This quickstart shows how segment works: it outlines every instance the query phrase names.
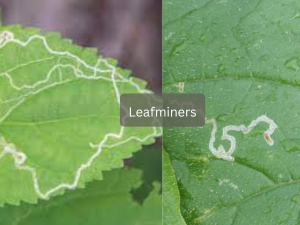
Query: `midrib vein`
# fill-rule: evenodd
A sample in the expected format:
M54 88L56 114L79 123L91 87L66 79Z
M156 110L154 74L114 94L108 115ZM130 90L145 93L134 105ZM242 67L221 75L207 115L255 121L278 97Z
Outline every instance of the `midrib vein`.
M100 117L102 116L98 114L93 114L89 115L79 116L63 118L47 120L43 121L30 122L14 121L10 121L2 122L0 125L2 124L3 125L22 126L32 126L44 124L55 123L72 121L89 119L94 118ZM119 116L115 116L107 115L106 118L119 118Z

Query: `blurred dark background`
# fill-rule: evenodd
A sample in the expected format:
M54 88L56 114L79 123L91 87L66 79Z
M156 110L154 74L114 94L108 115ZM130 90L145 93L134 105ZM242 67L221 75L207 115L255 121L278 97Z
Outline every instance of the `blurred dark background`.
M148 81L149 87L156 92L161 92L162 78L162 49L161 45L162 39L162 1L160 0L58 0L0 0L0 4L3 24L13 24L17 23L26 26L31 26L38 27L47 31L55 31L59 32L66 38L73 39L76 44L88 47L97 47L101 55L118 59L120 66L124 67L133 71L134 76L142 78Z

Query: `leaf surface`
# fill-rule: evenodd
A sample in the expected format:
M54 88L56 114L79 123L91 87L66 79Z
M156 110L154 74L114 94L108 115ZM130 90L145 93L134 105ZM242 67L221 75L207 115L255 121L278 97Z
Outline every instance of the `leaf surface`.
M130 72L116 66L116 61L112 59L99 58L95 49L79 47L53 33L43 33L34 28L24 29L18 26L1 27L0 34L0 174L0 206L5 203L19 204L20 200L32 203L36 203L38 198L47 199L53 195L61 194L67 189L74 189L78 187L83 187L86 182L96 179L102 179L102 171L123 167L123 159L131 156L142 145L153 143L155 137L160 135L160 130L155 128L125 128L120 126L119 105L119 96L124 93L139 93L148 92L144 81L129 76Z
M164 128L164 147L169 154L178 182L181 200L181 210L187 224L299 224L300 202L298 201L300 190L300 161L299 134L300 122L298 118L300 109L299 98L299 52L300 48L299 3L291 1L243 1L220 1L211 1L199 7L191 3L186 8L193 7L187 12L183 9L175 14L169 7L164 7L164 12L173 18L172 23L167 23L164 27L163 41L164 53L164 93L203 93L206 98L206 110L207 124L200 128ZM216 155L212 149L212 145L217 150L221 144L228 155L233 157L232 162ZM257 119L265 116L272 120L277 125L270 137L264 133L271 127L265 118L256 124ZM222 137L224 129L233 138L236 145ZM233 131L242 125L249 129L249 132ZM217 130L214 135L212 120L214 120ZM232 146L235 151L228 153ZM251 123L256 125L248 128ZM179 7L180 3L173 1Z
M84 189L66 193L64 196L57 196L48 201L41 201L38 205L24 204L24 203L19 206L6 206L0 209L0 220L1 224L11 225L15 224L24 225L32 225L49 224L62 225L69 224L80 225L85 224L90 225L101 224L120 225L118 224L130 225L134 224L141 225L161 225L162 215L161 196L159 193L159 186L156 182L155 188L150 194L142 206L133 201L131 193L132 188L137 188L141 183L141 171L136 169L128 170L124 169L117 169L104 173L104 181L95 181L91 183Z
M163 150L163 213L163 224L168 225L168 224L177 225L182 225L186 224L181 214L180 207L180 198L179 193L175 176L169 157L165 150Z

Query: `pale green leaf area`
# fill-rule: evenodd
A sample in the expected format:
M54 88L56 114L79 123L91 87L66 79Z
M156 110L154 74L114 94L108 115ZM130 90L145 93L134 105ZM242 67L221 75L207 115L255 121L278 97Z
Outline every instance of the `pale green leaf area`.
M186 224L181 214L180 207L180 198L176 179L170 160L168 154L164 149L163 151L163 224L166 225L172 224L173 225L182 225Z
M119 105L119 96L124 93L139 93L150 92L145 89L146 83L139 79L131 77L129 71L119 68L115 60L98 57L96 49L84 48L75 45L69 40L62 39L57 33L44 33L34 28L25 29L18 26L0 27L0 178L0 206L6 203L17 204L21 201L36 203L38 198L47 199L54 195L61 194L65 190L84 186L86 182L96 179L102 179L102 172L123 166L123 159L128 158L143 145L153 143L155 137L161 133L159 128L126 128L120 126Z
M64 225L68 224L79 225L92 225L101 224L118 225L122 224L127 225L162 225L162 216L161 195L159 194L160 184L154 183L155 188L144 202L142 206L132 200L131 190L138 187L142 184L141 177L141 170L134 169L128 170L124 168L122 169L117 169L104 173L104 181L95 181L87 185L86 189L81 189L70 192L62 196L58 196L53 198L48 201L41 201L38 205L24 204L20 206L6 206L0 210L0 224L7 225L49 225Z
M177 12L165 5L163 13L173 17L164 27L163 42L164 66L164 93L204 93L206 100L206 119L215 121L217 130L214 135L214 125L210 122L200 128L164 128L164 148L168 153L176 175L180 196L181 212L187 224L263 224L287 224L291 225L300 223L300 138L299 134L300 126L299 114L300 108L299 100L300 92L299 56L300 48L300 1L273 1L269 0L249 1L217 0L208 2L200 7L189 2L185 8L193 7L186 12L181 1L173 1L173 6L177 4ZM264 134L271 124L264 119L254 125L249 132L233 131L240 125L247 127L262 116L266 116L277 125L270 136ZM217 156L213 149L217 149L220 145L224 146L227 155L235 159L230 161ZM232 142L222 139L223 131L233 138ZM235 149L228 154L230 148Z

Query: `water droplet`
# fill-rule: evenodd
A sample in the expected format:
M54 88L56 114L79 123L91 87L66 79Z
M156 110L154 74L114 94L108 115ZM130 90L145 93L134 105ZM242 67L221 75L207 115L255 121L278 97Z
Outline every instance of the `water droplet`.
M199 40L202 42L204 42L206 39L206 37L204 33L200 38Z
M295 16L293 18L293 19L300 18L300 14L299 13L295 14Z
M217 59L221 61L223 60L223 59L222 55L219 55L215 57Z
M228 48L224 47L219 48L223 51L224 51Z
M234 108L234 115L240 114L243 110L243 109L247 107L244 105L245 104L239 103L235 105ZM247 121L247 122L251 122L251 120ZM246 121L244 122L246 123Z
M299 66L299 58L295 57L292 58L286 61L285 66L288 70L289 69L293 70L298 71L300 67Z
M291 201L296 202L298 202L298 195L296 195L292 197Z
M236 48L232 48L230 52L236 54L238 53L238 49Z
M218 72L220 73L226 70L226 68L222 63L220 66L219 64Z
M281 144L287 152L291 152L300 151L300 139L285 139L285 140L281 142Z
M263 55L265 56L260 57L260 60L264 62L269 60L269 56L267 55Z
M173 50L172 51L172 55L177 54L178 54L184 50L187 46L186 42L184 41L186 40L183 41L179 44L174 46Z
M229 115L227 114L223 114L219 116L216 118L217 121L224 122L228 120L229 119Z

